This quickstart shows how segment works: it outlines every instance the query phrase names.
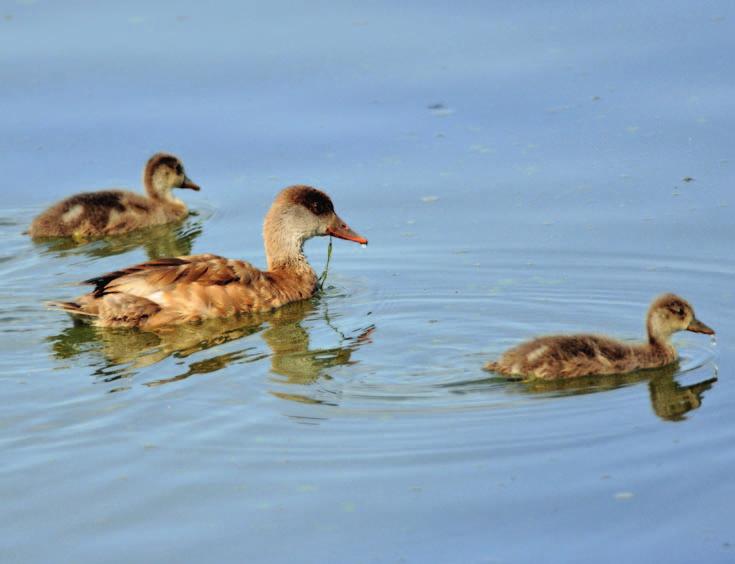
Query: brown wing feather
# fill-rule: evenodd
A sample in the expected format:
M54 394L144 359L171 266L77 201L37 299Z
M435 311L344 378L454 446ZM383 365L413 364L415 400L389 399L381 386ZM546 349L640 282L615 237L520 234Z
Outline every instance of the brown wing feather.
M120 325L120 311L128 302L132 310L145 309L144 315L139 316L133 323L141 326L149 324L160 325L208 317L224 316L251 309L264 297L271 296L270 281L265 274L248 263L208 254L159 259L105 274L84 282L96 286L84 301L86 310L95 312L98 316L98 325ZM138 307L141 299L155 306L156 310ZM120 296L129 296L134 300L120 302ZM108 302L115 306L107 307Z
M100 276L89 279L83 281L82 284L91 285L95 286L93 293L95 297L101 297L105 294L110 283L121 278L142 272L159 270L161 268L184 265L190 263L183 257L176 257L174 258L163 258L139 264L123 269L106 273Z
M171 289L174 285L180 290L191 284L203 286L224 285L237 282L248 283L254 276L263 275L258 269L243 261L230 260L214 255L195 255L193 256L160 259L133 266L126 269L106 274L85 282L96 285L95 295L99 296L112 292L129 292L142 296L146 294Z

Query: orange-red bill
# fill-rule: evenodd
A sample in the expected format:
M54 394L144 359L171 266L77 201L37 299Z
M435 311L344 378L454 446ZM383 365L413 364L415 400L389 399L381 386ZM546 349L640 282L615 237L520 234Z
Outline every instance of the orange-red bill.
M715 334L715 331L705 324L697 319L693 319L688 326L686 330L693 332L706 334L711 335Z
M366 245L369 241L367 239L361 236L350 228L346 223L337 216L330 226L327 229L327 233L332 236Z
M195 183L187 176L185 176L180 188L189 189L196 191L200 191L200 186Z

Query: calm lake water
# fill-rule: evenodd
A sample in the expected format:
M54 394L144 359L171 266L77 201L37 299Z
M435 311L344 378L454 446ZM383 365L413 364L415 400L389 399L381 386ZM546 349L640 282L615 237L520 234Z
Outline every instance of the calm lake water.
M24 0L0 5L0 162L3 202L0 209L0 453L0 562L651 562L732 562L735 557L735 448L735 304L733 115L735 14L729 1L462 3L151 3L138 1L100 4ZM371 243L368 248L336 240L325 295L258 318L183 327L164 335L74 327L66 315L44 309L43 301L76 296L78 280L161 255L210 252L264 264L260 222L277 190L292 183L311 183L331 193L338 212ZM554 387L502 381L480 368L507 347L538 334L586 330L639 339L648 302L664 290L682 294L718 333L716 344L703 335L679 334L675 340L683 358L678 368ZM137 188L144 161L158 149L178 153L203 192L182 194L196 214L181 225L79 247L33 243L22 234L35 214L56 199L84 189L118 186ZM327 241L320 238L305 248L318 272L324 265Z

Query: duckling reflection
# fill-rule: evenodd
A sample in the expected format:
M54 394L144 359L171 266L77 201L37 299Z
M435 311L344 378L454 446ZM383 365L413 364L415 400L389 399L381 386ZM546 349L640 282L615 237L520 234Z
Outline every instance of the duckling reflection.
M325 304L321 307L318 299L292 303L272 312L179 325L152 332L143 332L138 330L99 328L82 324L69 328L49 339L54 355L57 359L69 359L80 355L101 354L109 366L127 365L127 371L116 370L113 376L107 377L104 370L96 371L106 381L132 376L137 370L154 364L172 356L183 359L216 346L224 345L259 332L272 354L264 353L257 343L189 363L185 373L148 382L146 386L158 386L186 379L194 375L215 372L230 365L254 362L270 357L272 373L279 376L278 383L306 385L312 384L321 378L330 378L324 372L332 367L354 363L350 356L357 348L369 342L374 325L357 331L352 335L344 335L331 324ZM329 348L311 349L309 332L302 324L306 317L320 309L324 320L339 336L339 346ZM303 402L309 398L273 391L277 397Z
M718 379L716 375L718 371L715 369L713 377L687 386L680 385L672 376L659 376L649 382L650 397L653 410L662 419L670 421L681 421L686 419L685 414L701 406L704 392L710 389Z
M59 238L38 240L33 242L42 249L44 254L51 254L61 257L76 255L84 255L94 258L118 255L142 247L150 260L166 257L191 254L194 241L202 234L202 220L195 217L195 212L191 212L189 218L184 220L140 229L124 234L98 239L82 244L70 238Z
M539 393L565 395L575 395L612 390L638 383L648 381L648 385L652 410L660 418L670 421L682 421L689 412L702 406L703 394L717 382L717 368L713 367L713 372L711 377L690 385L681 385L675 378L679 370L679 364L674 364L662 368L615 375L585 377L567 380L529 380L517 382L524 390L533 394Z

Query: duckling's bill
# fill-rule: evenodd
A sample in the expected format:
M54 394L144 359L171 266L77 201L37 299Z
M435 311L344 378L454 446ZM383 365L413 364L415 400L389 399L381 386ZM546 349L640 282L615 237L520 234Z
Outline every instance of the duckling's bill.
M200 191L200 186L194 182L187 176L185 176L183 181L181 185L179 187L183 189L190 189L194 191Z
M707 334L708 335L714 335L715 331L711 328L702 322L695 318L691 321L686 330L691 332Z

